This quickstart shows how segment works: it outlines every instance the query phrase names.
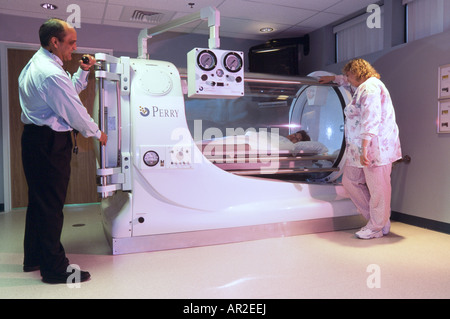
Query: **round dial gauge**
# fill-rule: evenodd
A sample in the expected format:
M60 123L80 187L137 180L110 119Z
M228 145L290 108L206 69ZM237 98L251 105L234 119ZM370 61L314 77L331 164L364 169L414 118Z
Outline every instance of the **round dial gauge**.
M241 57L238 53L232 52L230 52L225 55L224 60L224 65L226 69L230 72L236 72L240 71L243 65L243 62Z
M212 51L208 50L204 50L199 53L197 57L197 61L198 65L202 70L209 71L215 68L217 64L217 60L216 56Z
M154 151L148 151L144 154L143 159L144 163L148 166L152 167L159 163L159 155Z

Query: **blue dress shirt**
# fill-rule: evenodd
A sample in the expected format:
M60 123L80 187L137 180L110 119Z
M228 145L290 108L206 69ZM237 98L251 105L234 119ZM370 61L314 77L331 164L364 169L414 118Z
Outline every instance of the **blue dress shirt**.
M78 130L83 136L101 138L101 132L98 126L91 117L82 103L78 95L87 85L87 81L88 71L84 71L80 68L72 77L62 68L63 63L58 57L47 50L41 47L34 55L22 71L19 77L19 97L22 110L21 119L24 124L34 124L40 126L45 125L58 132L70 131L74 129Z

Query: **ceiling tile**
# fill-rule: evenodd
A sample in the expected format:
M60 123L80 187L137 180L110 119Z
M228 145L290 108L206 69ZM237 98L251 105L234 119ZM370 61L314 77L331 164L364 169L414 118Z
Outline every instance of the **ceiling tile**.
M286 7L269 4L245 1L243 0L227 0L218 8L221 13L221 16L228 17L233 17L243 19L270 22L276 23L295 24L312 16L318 12L316 11Z
M301 22L300 25L307 28L316 29L327 25L332 23L337 20L343 18L343 15L333 13L323 12L319 12L319 13Z
M244 0L244 1L260 3L271 4L275 4L281 6L304 9L319 11L325 10L326 9L342 1L343 0L300 0L302 1L296 0L280 0L276 1L272 0Z
M202 8L210 6L218 8L221 18L220 35L251 39L270 39L280 36L295 36L304 34L332 23L354 13L362 10L375 1L371 0L41 0L0 0L1 13L5 14L46 19L52 17L67 19L71 13L66 11L69 4L79 4L81 11L81 23L101 24L135 28L150 28L164 22L198 12ZM129 11L135 9L162 13L166 20L152 24L144 22L138 22L128 21ZM176 28L171 31L183 32L208 33L206 22L197 21ZM54 11L46 10L40 7L40 2L48 1L58 6L58 10ZM274 32L266 34L260 33L259 28L268 26L274 28ZM191 7L190 2L196 3Z
M335 13L344 15L348 15L361 10L367 8L368 5L373 3L377 1L373 0L361 0L357 1L351 0L342 0L342 1L333 6L326 9L327 12Z
M190 1L186 0L132 0L127 1L121 0L109 0L108 3L118 5L135 6L144 8L155 9L159 9L169 11L185 12L186 14L198 12L202 8L210 6L216 7L224 1L222 0L194 0ZM191 9L190 3L196 3Z

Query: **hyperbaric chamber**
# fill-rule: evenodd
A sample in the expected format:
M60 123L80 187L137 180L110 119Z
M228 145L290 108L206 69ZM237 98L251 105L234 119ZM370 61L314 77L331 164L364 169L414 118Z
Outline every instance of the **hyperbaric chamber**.
M190 132L204 156L217 166L229 172L236 174L300 181L334 181L339 174L339 167L345 150L344 135L344 117L343 110L350 97L348 91L335 85L322 85L318 83L317 77L325 72L316 72L307 77L292 77L245 73L245 96L233 100L225 99L192 99L185 96L186 118ZM263 159L268 156L277 157L278 165L277 169L265 170ZM303 137L301 141L293 140L290 135L302 131Z
M102 216L104 228L115 254L195 246L322 231L359 227L361 223L355 207L337 181L344 150L343 109L349 97L347 91L335 85L320 85L315 77L282 77L253 74L245 74L245 95L235 99L219 98L208 99L188 98L184 76L172 63L151 60L107 57L111 62L105 70L96 72L98 87L96 101L105 109L100 117L109 140L99 156L101 167L96 174L102 179L98 190L102 195ZM304 130L308 137L299 142L290 140L289 135Z

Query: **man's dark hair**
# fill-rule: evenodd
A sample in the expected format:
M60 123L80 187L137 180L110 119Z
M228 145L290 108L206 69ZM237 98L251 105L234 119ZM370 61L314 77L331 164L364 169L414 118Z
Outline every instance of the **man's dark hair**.
M39 35L41 46L45 47L49 45L50 39L53 37L57 37L59 41L63 41L63 40L65 36L65 31L64 26L62 22L62 20L54 18L48 20L43 24L42 24L39 30Z

